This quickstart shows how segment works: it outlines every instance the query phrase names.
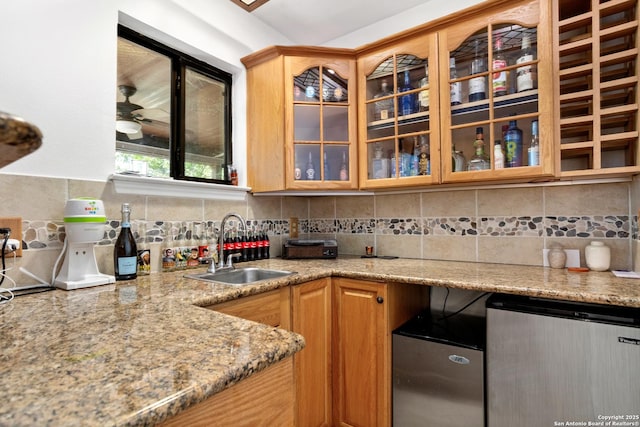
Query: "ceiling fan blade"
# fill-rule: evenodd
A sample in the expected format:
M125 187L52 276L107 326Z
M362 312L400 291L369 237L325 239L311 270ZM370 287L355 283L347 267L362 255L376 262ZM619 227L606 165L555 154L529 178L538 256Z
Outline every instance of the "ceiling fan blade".
M168 112L162 109L158 108L141 108L130 112L134 116L139 116L145 119L156 121L165 122L170 122L170 116Z

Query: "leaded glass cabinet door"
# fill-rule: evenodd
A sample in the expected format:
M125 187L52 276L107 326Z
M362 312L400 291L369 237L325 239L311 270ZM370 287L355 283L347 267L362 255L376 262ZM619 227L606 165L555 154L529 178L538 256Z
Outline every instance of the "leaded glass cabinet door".
M355 73L355 60L328 58L298 57L286 57L285 62L285 99L288 100L285 124L286 128L286 185L288 189L311 190L326 190L353 189L357 188L356 138L357 130L354 123L356 110L355 81L352 77Z
M426 34L399 42L394 47L369 53L359 59L359 97L361 101L359 107L360 142L359 147L360 181L362 188L406 187L438 183L440 174L440 149L439 126L437 57L436 37L432 34Z
M442 160L443 182L476 182L492 180L519 179L528 180L554 174L553 126L553 84L551 68L550 10L545 2L530 1L518 3L505 10L475 17L440 31L440 74L443 80L440 88L442 116Z

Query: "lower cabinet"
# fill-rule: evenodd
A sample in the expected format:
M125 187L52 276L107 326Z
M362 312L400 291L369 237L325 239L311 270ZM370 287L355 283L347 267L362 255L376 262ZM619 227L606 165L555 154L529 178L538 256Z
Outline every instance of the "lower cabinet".
M391 425L391 392L392 388L391 343L391 332L428 305L428 287L424 286L373 282L334 277L333 320L333 360L334 426L354 426L385 427Z
M323 278L292 287L292 330L305 337L306 344L304 349L294 355L294 360L296 383L296 425L302 427L332 426L332 410L331 365L332 350L331 297L331 278Z
M292 358L287 358L218 393L206 400L189 408L162 424L163 427L208 427L212 426L221 427L253 427L257 426L274 427L289 427L294 425L294 393L293 362Z
M305 348L290 358L229 388L170 420L166 425L198 425L199 421L217 420L213 425L248 425L316 427L325 426L349 426L386 427L391 425L391 392L392 388L391 343L391 332L429 304L429 290L427 286L387 283L335 277L320 279L206 307L213 310L297 332L305 338ZM279 409L283 418L274 418Z

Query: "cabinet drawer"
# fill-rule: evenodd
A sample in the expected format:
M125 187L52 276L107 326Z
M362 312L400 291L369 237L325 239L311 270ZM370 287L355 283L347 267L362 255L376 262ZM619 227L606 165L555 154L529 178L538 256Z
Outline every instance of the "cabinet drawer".
M290 301L289 294L290 290L288 286L279 289L226 302L209 306L205 308L226 314L257 322L285 329L290 329L289 308Z

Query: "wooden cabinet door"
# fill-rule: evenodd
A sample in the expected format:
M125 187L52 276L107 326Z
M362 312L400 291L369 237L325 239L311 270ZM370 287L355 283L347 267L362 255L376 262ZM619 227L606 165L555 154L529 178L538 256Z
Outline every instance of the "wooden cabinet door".
M294 356L294 360L296 384L296 421L296 425L303 427L331 426L331 402L332 398L331 377L331 357L332 353L331 330L331 278L325 278L292 287L292 330L300 334L305 338L306 344L305 348Z
M390 387L390 366L389 362L390 342L386 339L388 311L386 303L387 291L387 284L336 278L334 288L334 331L335 337L334 406L334 424L340 426L388 426L390 421L389 405L387 391Z
M285 124L286 156L285 176L287 189L318 190L357 189L357 135L356 118L357 110L355 84L356 59L339 57L337 50L333 56L330 51L327 56L287 56L284 61L286 116Z
M442 168L442 183L470 182L515 179L530 180L555 174L555 163L553 129L553 91L551 23L549 1L525 0L496 6L462 18L455 24L439 30L439 54ZM538 161L533 149L530 159L528 153L535 129L539 134ZM496 163L496 153L501 151L505 161ZM472 64L484 64L472 74ZM483 82L481 93L476 93L478 81ZM524 48L528 43L534 51L533 55ZM460 97L453 97L454 93L461 93ZM464 164L457 160L464 156ZM528 83L524 85L522 75Z

